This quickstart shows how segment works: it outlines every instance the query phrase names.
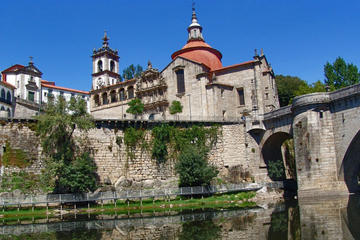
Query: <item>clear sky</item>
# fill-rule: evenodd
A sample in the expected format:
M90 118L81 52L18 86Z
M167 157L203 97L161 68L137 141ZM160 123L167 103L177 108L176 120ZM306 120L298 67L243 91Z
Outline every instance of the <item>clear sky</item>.
M43 78L50 81L55 81L57 85L84 90L90 90L92 68L91 55L93 49L101 47L104 29L108 31L110 47L119 51L120 59L120 71L131 64L139 64L145 67L149 59L155 68L162 70L171 60L171 54L185 45L187 38L187 29L191 19L191 0L46 0L2 0L0 7L0 69L4 70L14 64L28 65L29 56L33 56L35 65L43 72ZM196 10L199 22L203 28L203 35L207 43L223 53L223 66L235 64L252 59L255 48L263 49L276 74L294 75L310 82L324 79L322 66L328 61L333 62L338 55L360 67L360 0L333 0L196 0Z

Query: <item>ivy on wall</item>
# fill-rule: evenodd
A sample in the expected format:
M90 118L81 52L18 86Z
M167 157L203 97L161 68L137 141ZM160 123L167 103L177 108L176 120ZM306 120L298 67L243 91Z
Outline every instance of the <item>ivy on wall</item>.
M135 151L138 146L142 151L147 150L148 146L146 139L146 133L145 129L141 128L129 127L125 129L124 133L124 137L123 141L126 147L126 151L129 158L133 160L134 158L135 160Z
M168 124L163 124L153 127L151 133L151 140L147 142L146 135L146 131L142 128L129 127L125 129L123 141L126 147L126 151L130 159L135 159L135 151L137 147L140 147L142 151L151 149L151 157L156 160L158 164L165 163L168 158L172 158L177 159L178 155L189 145L193 145L199 148L211 150L218 140L219 131L219 127L215 125L210 127L206 127L201 125L192 125L191 127L183 128L172 126Z
M16 149L12 148L9 142L6 142L5 146L5 150L2 157L2 165L6 167L10 167L8 166L23 168L30 166L32 163L32 162L27 156L26 152L20 149Z

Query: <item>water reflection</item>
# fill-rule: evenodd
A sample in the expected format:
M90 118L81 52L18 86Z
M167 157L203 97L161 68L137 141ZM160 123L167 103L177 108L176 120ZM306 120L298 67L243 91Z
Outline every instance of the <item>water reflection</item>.
M279 205L275 204L265 209L220 211L216 212L212 211L190 212L180 214L166 212L162 216L126 218L111 219L111 216L99 216L94 220L82 220L42 224L29 224L0 226L0 239L84 239L88 240L97 239L175 239L183 240L192 239L212 240L219 239L256 239L283 240L338 239L360 239L360 196L354 195L346 198L317 199L302 199L297 202L287 202Z

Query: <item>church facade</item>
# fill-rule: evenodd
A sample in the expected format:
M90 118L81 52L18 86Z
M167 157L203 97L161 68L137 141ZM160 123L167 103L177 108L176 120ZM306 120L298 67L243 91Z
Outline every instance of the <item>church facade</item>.
M261 115L272 110L279 108L279 103L273 70L261 50L260 56L255 50L255 55L252 60L229 66L223 66L221 61L222 57L221 52L213 48L205 42L202 32L202 27L199 23L194 8L191 23L188 28L188 40L184 47L171 55L172 61L161 71L153 68L150 61L146 70L137 78L120 81L118 52L109 47L108 38L105 33L102 49L94 50L92 57L93 61L92 88L90 94L90 111L96 119L134 119L132 115L126 112L129 102L135 97L141 99L145 109L142 118L152 120L192 120L207 121L238 120L246 118L257 124ZM169 109L174 100L182 104L182 112L171 116Z

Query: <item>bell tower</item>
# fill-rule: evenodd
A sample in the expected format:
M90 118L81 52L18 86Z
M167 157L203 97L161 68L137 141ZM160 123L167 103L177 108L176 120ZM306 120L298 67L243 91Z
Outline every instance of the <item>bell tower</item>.
M119 58L117 50L112 50L109 46L109 42L108 44L109 38L107 37L107 33L105 30L104 34L102 47L97 50L95 48L93 51L92 60L93 64L92 81L92 90L103 88L101 87L112 85L120 81L119 68Z

